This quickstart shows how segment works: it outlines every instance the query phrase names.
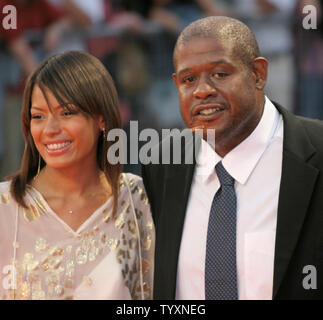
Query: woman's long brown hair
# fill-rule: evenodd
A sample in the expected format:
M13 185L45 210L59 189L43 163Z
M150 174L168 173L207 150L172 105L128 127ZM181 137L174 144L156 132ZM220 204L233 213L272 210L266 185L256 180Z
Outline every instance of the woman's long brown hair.
M70 104L77 107L81 112L90 117L102 116L105 122L105 126L106 132L112 129L122 127L119 106L119 102L117 92L112 77L100 61L91 55L84 52L71 51L60 54L57 54L48 58L38 66L38 68L28 77L25 88L23 97L22 116L22 128L25 141L25 147L20 170L9 178L12 179L11 188L11 193L20 206L26 207L24 197L28 183L34 178L37 173L39 158L39 153L34 143L30 130L31 115L30 113L32 93L35 85L39 86L46 98L46 89L52 92L55 97L61 105ZM113 203L113 214L116 211L118 202L119 188L119 181L122 170L122 166L120 163L114 164L107 163L107 151L112 143L106 140L101 132L98 140L97 155L97 162L99 167L104 173L112 189ZM41 158L41 168L45 166L45 162Z

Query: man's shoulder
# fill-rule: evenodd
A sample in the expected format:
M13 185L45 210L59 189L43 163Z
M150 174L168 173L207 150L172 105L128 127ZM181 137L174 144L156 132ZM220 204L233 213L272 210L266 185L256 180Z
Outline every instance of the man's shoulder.
M285 149L301 158L302 159L308 161L317 168L323 172L323 122L322 120L307 118L291 114L287 115L287 117L285 113L284 122L284 143Z
M307 134L310 139L315 145L321 149L323 149L323 121L318 119L313 119L299 116L295 116L300 122L305 129Z
M318 131L320 132L323 131L323 120L318 119L308 118L300 116L296 116L299 121L307 128L311 130Z
M284 123L284 137L287 133L289 140L295 140L294 138L296 137L299 139L304 136L304 134L308 137L313 144L318 146L321 150L323 147L323 120L309 118L293 114L274 101L272 101L278 111L282 114ZM290 139L292 135L294 137Z

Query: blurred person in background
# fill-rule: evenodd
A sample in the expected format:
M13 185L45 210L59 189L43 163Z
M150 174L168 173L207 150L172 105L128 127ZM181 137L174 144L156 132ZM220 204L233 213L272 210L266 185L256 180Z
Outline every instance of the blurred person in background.
M110 27L115 29L126 30L135 34L139 32L142 32L145 25L145 20L152 0L141 1L123 0L105 0L106 10L107 14L105 19Z
M6 29L0 26L0 125L0 176L7 173L2 172L6 162L12 162L8 157L8 151L6 129L11 123L5 123L5 113L7 98L7 91L9 86L18 86L19 83L34 70L40 60L44 59L47 54L55 49L59 44L66 29L69 29L69 22L65 18L62 12L46 0L0 0L0 7L1 13L5 6L10 5L16 6L17 14L17 29ZM33 38L29 39L25 37L25 31L42 32L43 38L38 34Z
M124 131L129 135L127 139L131 139L129 132L129 124L130 120L137 120L141 130L146 127L154 127L152 119L148 112L143 98L146 94L147 86L149 82L148 62L147 35L150 31L147 18L150 1L112 0L105 0L106 15L105 22L107 31L110 35L106 37L94 37L89 39L89 52L99 58L111 73L114 79L119 94L121 115ZM125 172L129 172L140 174L140 164L130 164L129 160L124 167ZM131 142L127 146L129 149Z
M216 1L210 0L152 0L153 5L150 11L150 18L155 21L163 25L169 32L173 33L176 37L186 25L195 20L203 16L214 15L223 15L227 14L223 11L218 9L216 5Z
M236 0L231 0L231 12L233 16L247 24L249 28L253 31L258 42L261 54L270 61L266 90L266 93L269 98L277 99L284 107L290 111L295 111L294 91L296 74L295 69L294 50L295 46L294 39L293 26L297 3L297 0L246 0L242 1Z
M66 32L63 40L53 53L66 51L67 50L74 50L87 51L86 32L92 27L99 24L104 22L105 18L105 0L90 0L92 1L84 0L48 0L60 10L64 12L65 18L69 23L71 27L67 33Z

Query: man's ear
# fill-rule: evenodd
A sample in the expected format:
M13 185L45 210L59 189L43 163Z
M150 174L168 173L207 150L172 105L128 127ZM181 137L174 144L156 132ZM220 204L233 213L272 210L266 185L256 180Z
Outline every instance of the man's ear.
M172 78L177 88L177 77L176 73L173 73L172 76Z
M254 78L256 82L256 88L259 90L263 90L265 86L267 78L268 62L264 57L258 57L254 59L253 64L253 70Z

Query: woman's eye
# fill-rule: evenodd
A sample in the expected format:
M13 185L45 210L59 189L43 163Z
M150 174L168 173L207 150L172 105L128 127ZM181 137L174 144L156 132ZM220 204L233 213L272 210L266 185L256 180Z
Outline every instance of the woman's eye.
M77 114L77 112L76 111L68 110L66 111L64 111L62 115L65 116L69 116Z
M36 115L31 115L31 119L41 119L44 117L41 115L34 114Z

